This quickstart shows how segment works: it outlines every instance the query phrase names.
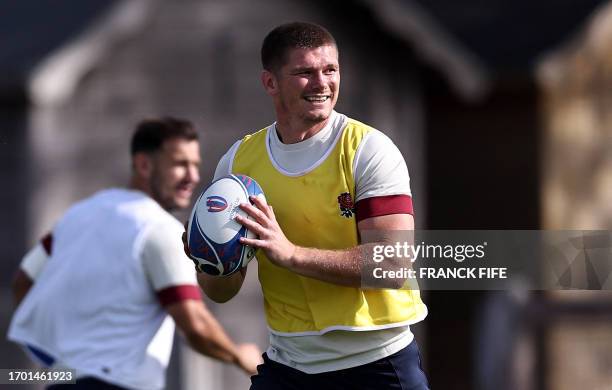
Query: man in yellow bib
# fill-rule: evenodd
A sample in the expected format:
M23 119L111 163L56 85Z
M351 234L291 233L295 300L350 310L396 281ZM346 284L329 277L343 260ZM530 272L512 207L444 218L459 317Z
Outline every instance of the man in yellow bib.
M370 261L374 244L363 241L365 234L373 231L412 230L414 226L408 171L402 155L390 139L377 130L333 110L339 95L340 72L336 42L325 28L311 23L288 23L273 29L264 40L261 52L263 68L262 83L273 102L277 119L275 123L236 142L222 158L215 173L215 178L236 172L253 177L262 187L268 203L252 197L253 204L240 205L253 219L235 218L258 235L258 239L243 239L243 243L260 249L257 254L260 280L264 296L266 316L270 332L270 345L256 375L252 377L252 389L428 389L427 379L421 368L419 351L409 326L425 318L427 311L416 289L365 289L362 285L362 265ZM198 280L203 290L213 301L226 302L240 290L247 267L224 279L199 273Z

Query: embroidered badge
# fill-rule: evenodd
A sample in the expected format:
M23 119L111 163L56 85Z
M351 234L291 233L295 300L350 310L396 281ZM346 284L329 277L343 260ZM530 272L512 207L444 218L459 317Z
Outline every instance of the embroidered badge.
M338 199L339 207L341 212L341 216L348 218L350 218L354 215L355 211L354 204L350 193L346 192L339 195L337 199Z

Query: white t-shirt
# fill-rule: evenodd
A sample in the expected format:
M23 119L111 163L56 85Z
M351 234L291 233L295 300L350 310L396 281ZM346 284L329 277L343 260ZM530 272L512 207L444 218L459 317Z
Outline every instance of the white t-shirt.
M150 198L141 192L118 189L102 191L72 207L56 225L47 243L49 255L40 243L24 257L20 268L36 282L15 313L9 331L9 339L36 348L55 360L54 366L76 368L78 376L93 376L117 385L138 389L158 389L164 386L166 369L171 351L175 324L162 307L184 299L199 299L199 291L193 267L183 251L181 236L183 229L180 223Z
M158 292L173 286L188 285L197 285L194 270L189 267L177 267L175 261L177 254L184 253L181 240L170 239L177 236L177 228L168 224L160 224L154 229L150 229L143 234L143 240L141 258L142 264L154 290ZM43 244L39 242L23 258L20 267L33 281L37 279L49 258L49 254L44 250Z
M270 332L270 345L266 353L270 359L307 373L318 373L344 369L375 361L390 355L406 347L414 337L408 325L388 329L371 331L331 331L320 335L296 336L280 335ZM354 177L356 185L356 202L373 200L377 198L399 195L411 196L408 170L400 151L387 136L378 130L373 130L365 136L358 148L354 160ZM326 126L314 136L295 144L283 144L278 137L275 124L269 126L267 133L268 154L275 168L285 175L298 176L310 171L324 161L335 145L339 134L346 127L347 116L333 111ZM241 141L239 139L220 160L215 171L215 179L232 172L233 159Z

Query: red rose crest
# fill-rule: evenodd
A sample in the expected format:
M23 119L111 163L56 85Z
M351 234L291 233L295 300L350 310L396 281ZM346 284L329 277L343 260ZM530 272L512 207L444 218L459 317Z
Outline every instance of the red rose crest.
M353 216L355 212L354 203L351 196L349 192L346 192L339 195L337 199L342 216L349 218Z

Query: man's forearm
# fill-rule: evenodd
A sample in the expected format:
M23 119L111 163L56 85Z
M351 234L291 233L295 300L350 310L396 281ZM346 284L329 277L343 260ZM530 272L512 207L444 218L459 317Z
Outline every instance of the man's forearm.
M211 276L200 272L197 276L198 283L206 295L212 300L217 303L223 303L228 301L236 295L240 289L246 275L246 268L241 268L238 272L226 277Z
M358 227L362 244L355 247L342 250L330 250L299 247L287 239L274 214L273 208L258 197L250 197L253 205L245 203L239 206L252 218L247 218L240 215L236 215L236 221L240 223L256 234L258 238L250 238L242 237L239 242L262 250L273 264L286 268L300 275L339 285L354 287L361 287L363 272L367 273L373 264L373 253L375 245L393 242L396 232L411 232L414 226L412 216L407 214L394 214L368 218L359 222ZM386 261L385 268L394 269L402 262L396 258L391 258ZM398 288L402 280L390 282L383 281L379 287L386 288Z
M383 242L363 244L353 248L342 250L326 250L300 247L296 247L294 254L286 265L289 270L301 275L326 282L349 287L364 288L389 288L396 289L404 286L405 279L401 278L377 279L373 277L373 272L376 267L388 271L397 271L402 268L411 266L410 258L394 257L387 257L384 262L374 262L374 247L384 245Z
M352 248L341 250L327 250L301 247L297 247L293 255L287 265L287 268L298 274L326 282L351 287L361 287L362 283L362 269L364 264L371 259L371 255L374 244L369 243Z
M216 319L207 311L199 312L202 329L194 329L194 331L187 333L186 337L191 347L197 351L203 354L228 363L232 363L236 364L238 361L238 351L236 346L227 335Z
M13 279L12 284L13 301L15 308L19 305L23 299L27 294L33 285L34 281L21 269L18 269Z

